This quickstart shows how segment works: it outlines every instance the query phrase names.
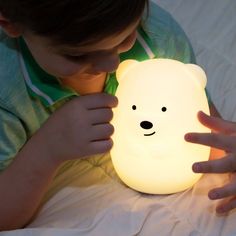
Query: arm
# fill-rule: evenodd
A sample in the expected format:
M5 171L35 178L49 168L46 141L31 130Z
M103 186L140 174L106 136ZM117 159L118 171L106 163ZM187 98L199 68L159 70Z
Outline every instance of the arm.
M184 63L196 63L195 55L194 54L193 49L187 36L184 31L174 18L171 15L171 14L159 6L159 5L152 1L150 1L150 5L148 14L148 18L145 18L145 14L144 17L142 27L150 38L154 49L156 49L156 56L159 58L168 58L178 60Z
M29 222L36 212L40 204L41 200L54 176L59 165L64 161L83 157L108 151L112 146L112 142L110 138L113 132L113 128L109 123L112 118L112 113L111 108L117 105L117 98L106 94L95 94L76 98L67 103L55 112L25 145L17 155L12 163L0 176L0 230L10 230L23 227Z
M31 138L15 158L13 162L0 176L0 230L7 230L20 228L27 224L35 213L46 190L53 177L60 162L51 161L50 155L45 147L45 139L42 133L39 132Z

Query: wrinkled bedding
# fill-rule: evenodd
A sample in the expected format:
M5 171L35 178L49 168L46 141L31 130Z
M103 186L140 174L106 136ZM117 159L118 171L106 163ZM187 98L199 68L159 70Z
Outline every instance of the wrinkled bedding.
M205 235L216 236L220 235L227 236L236 235L236 210L227 215L216 215L215 210L218 201L210 201L207 196L209 189L222 185L229 180L229 176L224 174L220 175L204 175L201 179L192 189L176 194L159 196L139 193L128 188L120 181L113 169L109 154L105 154L78 161L66 163L58 174L47 195L44 200L46 204L42 207L34 220L25 229L5 232L0 233L0 235L15 236L41 235L46 236L59 236L63 235L74 236L103 236L107 235L118 236L144 235L151 236L157 235L164 236L201 236ZM169 11L182 26L191 41L199 64L204 68L208 76L208 90L213 101L224 118L236 121L236 9L236 0L154 0L161 6Z

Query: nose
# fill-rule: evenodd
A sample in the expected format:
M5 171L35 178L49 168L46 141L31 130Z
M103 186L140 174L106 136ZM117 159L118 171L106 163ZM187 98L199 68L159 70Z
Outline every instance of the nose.
M140 124L140 126L144 129L150 129L154 126L153 125L151 122L147 121L142 121Z
M133 33L131 33L129 37L122 43L121 44L120 46L119 44L118 51L120 53L122 53L127 51L131 49L133 46L135 42L137 37L137 32L135 31L137 30L133 31Z
M95 70L109 73L114 72L117 68L120 62L119 56L116 52L115 54L105 55L107 56L101 56L94 64L94 68Z

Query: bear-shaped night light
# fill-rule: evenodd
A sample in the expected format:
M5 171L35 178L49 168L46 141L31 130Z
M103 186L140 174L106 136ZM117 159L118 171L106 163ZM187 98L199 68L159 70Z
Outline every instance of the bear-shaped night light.
M153 194L167 194L179 192L193 186L200 178L202 174L197 174L192 171L192 165L194 162L205 161L209 159L210 148L206 146L189 143L184 140L184 135L189 132L209 132L209 129L205 127L198 121L197 116L198 111L203 111L209 115L209 108L205 89L207 80L205 72L198 66L193 64L187 64L171 59L151 59L140 62L133 60L128 60L121 63L117 71L117 77L119 84L116 94L118 98L119 102L118 106L113 110L114 114L112 122L114 126L115 130L112 138L114 143L111 152L111 156L114 167L118 175L125 184L134 189L141 192Z

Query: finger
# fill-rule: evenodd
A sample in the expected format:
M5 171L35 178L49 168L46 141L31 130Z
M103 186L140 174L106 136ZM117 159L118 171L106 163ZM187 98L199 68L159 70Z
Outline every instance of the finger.
M221 204L217 206L216 211L217 213L222 214L227 213L232 210L236 208L236 199L235 197L231 199L226 202L222 203Z
M224 150L228 152L232 152L236 151L236 144L235 146L236 140L236 136L229 136L224 134L208 133L187 133L184 138L185 138L186 141L189 142L200 144L213 147L219 149Z
M91 142L89 146L92 153L90 155L102 153L109 151L112 147L113 145L113 141L110 139L105 140L95 141Z
M92 110L89 114L89 119L92 125L94 125L106 123L110 122L112 120L113 114L112 109L108 108L100 108L102 109L98 109Z
M229 178L230 178L230 182L231 181L234 182L232 181L236 182L236 172L234 171L232 173L231 171Z
M198 114L198 118L201 123L205 126L217 132L219 132L227 134L235 133L236 131L236 124L235 122L227 121L221 118L217 117L210 116L201 111Z
M222 187L213 189L208 193L208 197L212 200L216 200L221 199L228 197L232 197L232 196L236 195L236 183L234 182L232 182Z
M194 172L199 173L225 173L232 172L236 170L236 157L234 154L230 154L220 159L213 160L202 162L194 163L192 168Z
M91 141L93 141L104 140L109 139L114 132L114 127L110 124L101 124L93 126L93 127L91 131Z
M118 99L114 96L104 93L96 93L98 94L94 94L82 96L77 99L83 100L84 104L87 108L89 110L100 108L107 108L107 107L111 108L117 106L118 103Z

